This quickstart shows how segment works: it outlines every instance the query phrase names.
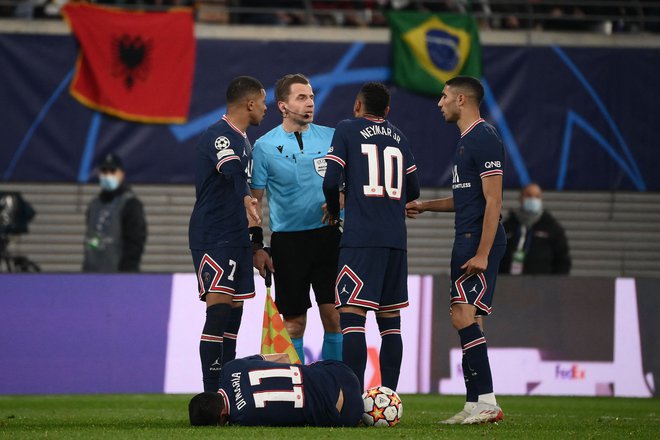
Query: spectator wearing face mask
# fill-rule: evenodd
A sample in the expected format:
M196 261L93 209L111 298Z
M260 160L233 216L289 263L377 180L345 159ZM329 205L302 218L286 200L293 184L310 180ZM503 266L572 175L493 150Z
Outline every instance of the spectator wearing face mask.
M543 210L542 191L539 185L535 183L530 183L521 190L519 209L512 210L503 224L507 235L507 248L500 265L499 272L515 275L526 274L566 274L570 273L571 263L568 242L564 230L557 220L547 210Z
M140 262L146 240L147 230L142 203L124 182L125 174L123 163L119 156L113 154L109 154L103 158L98 167L99 175L100 194L91 201L86 212L86 232L84 246L84 253L83 272L138 272L140 268Z

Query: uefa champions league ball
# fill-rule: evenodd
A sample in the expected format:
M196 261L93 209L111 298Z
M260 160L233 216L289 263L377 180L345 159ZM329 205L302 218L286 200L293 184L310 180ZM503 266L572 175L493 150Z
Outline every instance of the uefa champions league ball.
M402 416L403 410L402 402L398 394L389 388L382 386L378 386L369 389L362 395L364 406L364 412L362 418L362 422L368 426L394 426L399 422Z

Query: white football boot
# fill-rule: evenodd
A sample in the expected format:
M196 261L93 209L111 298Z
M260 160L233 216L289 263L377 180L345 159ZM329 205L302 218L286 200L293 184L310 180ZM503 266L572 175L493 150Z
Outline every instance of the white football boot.
M457 424L462 424L465 419L470 416L473 409L477 406L477 402L466 402L463 409L459 412L451 417L438 423L443 424L452 425Z
M503 420L504 416L500 407L496 405L492 405L484 402L479 402L469 415L460 423L466 425L473 424L494 423Z

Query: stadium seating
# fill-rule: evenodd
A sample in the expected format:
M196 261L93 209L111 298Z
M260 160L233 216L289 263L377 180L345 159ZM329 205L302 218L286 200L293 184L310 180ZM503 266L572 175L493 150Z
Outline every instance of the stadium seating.
M660 193L612 192L560 192L544 191L545 205L561 222L567 231L573 262L572 274L580 276L614 276L659 277L660 271ZM98 192L97 185L0 183L0 191L20 191L37 212L28 234L14 237L10 246L11 252L28 256L46 272L75 272L80 270L82 259L82 243L84 231L84 212L88 202ZM191 272L192 266L188 246L187 226L194 201L194 187L190 185L134 185L133 188L145 205L149 234L142 266L143 272ZM453 214L426 213L419 218L409 222L409 264L411 273L430 274L446 274L449 266L450 251L453 238ZM518 190L506 190L504 197L504 212L518 204ZM422 199L448 196L449 192L446 188L422 190ZM267 203L263 214L267 224Z

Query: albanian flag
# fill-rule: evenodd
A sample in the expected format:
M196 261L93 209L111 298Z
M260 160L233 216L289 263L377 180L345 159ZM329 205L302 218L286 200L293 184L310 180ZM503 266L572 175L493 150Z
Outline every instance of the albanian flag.
M71 94L84 105L126 120L151 123L182 123L186 121L190 103L195 57L194 21L191 9L174 9L168 12L130 12L111 8L69 3L63 7L63 12L81 47L76 73L70 87Z

